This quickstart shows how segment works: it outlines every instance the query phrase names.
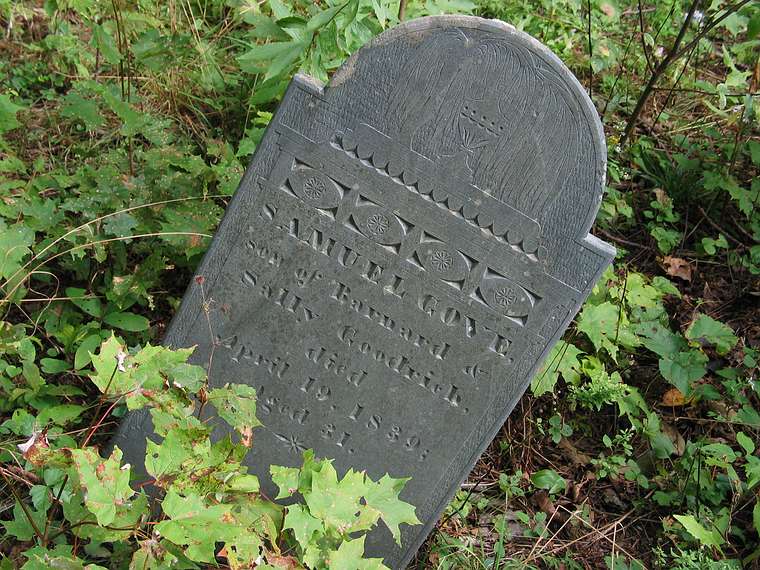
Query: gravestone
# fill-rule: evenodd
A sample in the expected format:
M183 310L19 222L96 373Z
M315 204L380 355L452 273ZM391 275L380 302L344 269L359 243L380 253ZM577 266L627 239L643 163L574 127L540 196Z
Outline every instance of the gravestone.
M545 355L562 334L615 251L588 233L602 196L606 156L602 128L595 109L578 81L544 45L506 24L472 17L440 16L411 21L382 34L349 59L325 87L307 76L295 76L252 161L173 323L165 343L175 347L197 346L193 361L209 367L210 384L245 383L257 388L259 416L265 427L257 429L253 451L246 460L270 497L276 494L267 472L270 464L299 466L304 449L315 449L317 456L333 458L339 472L354 467L373 476L411 477L401 497L416 506L422 525L403 528L401 549L382 524L367 540L367 554L384 557L387 565L400 569L410 560L477 459L501 427ZM116 440L134 463L150 427L144 413L127 418Z

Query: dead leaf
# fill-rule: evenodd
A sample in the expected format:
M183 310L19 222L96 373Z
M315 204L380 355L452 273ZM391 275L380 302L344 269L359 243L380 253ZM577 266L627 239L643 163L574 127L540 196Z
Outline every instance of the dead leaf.
M291 556L278 556L270 554L267 554L266 558L269 565L286 570L298 570L304 567L299 563L297 559Z
M615 16L616 12L615 7L611 4L607 2L605 2L600 5L601 12L602 11L607 17L611 18Z
M250 449L252 447L253 439L253 431L251 427L246 426L241 432L241 442L245 447Z
M692 267L685 259L669 256L665 256L662 262L663 267L668 275L680 278L686 281L692 281Z
M661 431L672 441L675 451L678 456L682 456L685 450L685 440L676 427L669 423L662 420L661 425Z
M43 465L49 449L49 443L47 437L47 430L34 433L25 443L17 445L18 448L22 453L23 458L38 467Z
M579 451L567 438L563 438L558 445L558 446L572 463L579 465L587 465L591 462L591 458L587 455Z
M662 405L672 407L677 407L686 405L686 400L683 394L675 387L668 390L663 394L662 399Z

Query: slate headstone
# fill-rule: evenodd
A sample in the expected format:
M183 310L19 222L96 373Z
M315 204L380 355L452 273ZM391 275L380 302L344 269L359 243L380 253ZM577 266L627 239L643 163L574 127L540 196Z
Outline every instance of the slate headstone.
M544 357L569 324L615 251L589 233L603 190L606 154L601 122L584 89L556 56L534 39L504 23L472 17L442 16L410 21L378 36L349 59L326 86L306 76L296 75L253 158L172 325L165 343L175 347L197 346L193 361L209 367L210 384L245 383L257 388L259 417L265 425L256 432L254 449L247 459L269 496L276 494L267 472L270 464L298 466L306 448L333 459L338 470L365 469L372 476L411 477L401 497L415 505L422 525L403 528L401 549L382 524L367 540L367 553L384 557L387 565L400 569L410 560L475 462L503 424ZM135 463L150 425L145 414L133 414L124 423L116 440Z

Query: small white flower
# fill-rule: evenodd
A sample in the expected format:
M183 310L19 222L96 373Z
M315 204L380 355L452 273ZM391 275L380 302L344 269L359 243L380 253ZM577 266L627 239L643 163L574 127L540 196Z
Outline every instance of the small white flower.
M121 372L126 372L126 370L124 366L125 358L126 360L127 355L126 353L120 350L117 354L116 356L117 360L117 369Z
M694 21L698 22L702 21L704 17L704 13L703 12L699 10L695 10L693 17Z

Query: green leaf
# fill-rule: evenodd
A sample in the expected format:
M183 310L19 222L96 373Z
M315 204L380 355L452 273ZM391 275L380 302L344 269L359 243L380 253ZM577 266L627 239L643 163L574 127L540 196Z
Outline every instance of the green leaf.
M352 540L344 540L340 545L337 550L329 553L327 568L334 570L375 570L388 569L382 563L382 559L377 558L367 559L363 559L365 536Z
M63 99L63 104L60 112L61 116L82 122L88 131L92 131L103 125L105 121L97 103L89 99L86 99L76 92L69 92Z
M254 27L249 34L252 37L259 39L287 40L291 37L277 25L274 20L261 14L256 14L247 10L243 15L243 20Z
M88 563L70 553L71 547L67 545L56 545L53 549L49 550L39 546L28 549L22 554L27 558L27 562L20 568L24 570L107 570L102 566Z
M707 372L706 366L708 359L706 355L698 350L692 350L674 354L660 360L659 365L660 372L665 379L681 391L684 396L690 396L692 391L691 384L701 379Z
M162 511L171 520L164 520L155 525L155 531L168 540L185 548L185 555L193 561L211 563L215 562L215 554L216 542L227 542L235 540L245 529L240 527L231 512L231 506L222 504L206 506L201 496L190 493L185 496L178 494L175 490L170 488L162 503Z
M92 296L85 289L72 287L67 287L65 290L67 296L71 298L71 302L85 313L95 318L101 318L102 314L102 308L100 300L97 298L88 298Z
M758 498L753 509L753 523L756 531L760 536L760 498Z
M356 513L360 510L360 499L364 496L367 486L364 480L364 475L349 469L343 479L338 481L336 472L331 462L325 462L320 471L313 472L311 491L303 494L312 515L324 521L325 525L335 530L349 528L354 521Z
M296 539L303 549L306 549L312 542L315 533L324 534L324 526L322 521L312 516L304 506L299 504L295 504L287 507L287 513L284 520L284 529L292 529Z
M618 351L618 333L623 324L620 322L622 317L620 308L609 302L605 302L598 305L586 305L581 314L577 327L579 331L585 333L592 342L597 351L605 350L615 359Z
M753 454L755 450L755 444L752 439L743 432L739 431L736 435L736 439L739 444L743 449L748 456Z
M13 511L13 519L6 521L0 521L4 528L7 534L15 537L20 541L30 541L35 537L36 533L21 505L16 501ZM30 514L35 523L40 530L44 529L46 521L46 511L37 511L29 508Z
M99 334L92 334L83 340L75 352L74 365L75 369L78 370L89 364L91 361L91 353L94 353L96 348L101 344L101 338Z
M117 446L108 460L103 460L92 448L76 449L71 451L72 457L79 480L84 492L86 507L95 515L100 526L108 526L114 521L117 506L124 505L135 492L129 487L130 471L128 466L121 466L122 452Z
M16 128L22 124L16 118L17 113L24 108L11 102L9 95L5 94L0 94L0 135Z
M90 379L102 393L115 394L120 393L115 390L115 378L118 372L117 367L120 358L120 354L126 354L122 347L121 342L113 334L109 339L103 342L97 355L91 355L91 357L95 373L90 375Z
M718 354L723 355L727 354L736 344L738 340L730 327L703 314L699 314L686 331L685 336L690 340L698 342L701 344L710 344L714 345Z
M554 388L559 377L561 375L567 384L574 385L580 381L580 364L578 357L585 353L574 345L560 340L553 348L542 367L531 380L531 390L534 396L538 397L544 394L553 392Z
M547 490L550 494L554 494L565 491L567 486L566 480L562 477L553 469L544 469L534 473L531 477L532 484L537 488Z
M147 330L150 326L150 322L146 317L129 312L118 312L106 315L103 320L106 324L119 329L131 332L139 332Z
M22 223L19 223L5 228L1 220L0 222L0 277L7 279L14 275L17 271L21 269L23 260L31 251L30 247L34 244L35 236L34 232Z
M63 426L77 419L85 409L83 406L74 404L61 404L44 408L39 414L37 419L40 424L44 425L51 421L56 425Z
M118 237L129 237L133 235L135 228L137 228L139 224L137 219L129 213L123 212L106 219L103 224L103 227L107 234ZM132 240L125 240L125 243L130 243Z
M256 416L256 393L253 387L243 384L229 384L223 387L211 390L208 395L209 401L214 407L221 418L225 420L232 427L240 433L262 425Z
M195 441L192 433L186 430L176 428L170 429L160 444L147 439L146 444L145 468L148 473L155 478L158 486L163 486L162 482L165 477L171 482L171 476L181 472L186 461L195 455L193 449Z
M43 358L39 361L43 372L47 374L58 374L66 371L70 369L70 364L64 360L49 358Z
M702 546L710 546L719 548L724 542L723 538L716 529L709 530L703 526L691 515L674 515L674 518L682 524L688 533L698 541Z
M655 276L652 280L652 286L656 288L664 295L672 295L678 298L682 297L680 290L668 279L664 277L660 276Z
M382 519L388 527L398 545L401 546L401 538L399 525L403 523L411 525L421 524L415 513L414 506L399 499L399 495L410 478L401 478L395 479L386 474L375 483L369 482L364 497L367 506L379 512Z
M300 471L298 468L272 465L270 468L270 472L273 482L278 486L279 492L275 499L282 499L291 496L298 491Z
M333 20L338 13L345 8L345 5L338 5L319 12L309 20L306 27L308 31L315 31L327 24L332 20Z
M243 54L237 58L241 70L245 72L256 73L263 71L262 65L266 62L276 60L289 59L293 62L308 45L301 42L291 41L286 42L275 42L253 46ZM295 51L295 57L292 56Z
M248 493L258 493L260 490L260 483L257 476L249 474L244 474L235 476L227 482L227 486L230 490Z
M119 63L122 58L121 54L118 49L115 40L108 30L105 29L104 26L97 24L91 24L91 28L93 33L93 41L95 45L100 51L106 61L113 65Z

